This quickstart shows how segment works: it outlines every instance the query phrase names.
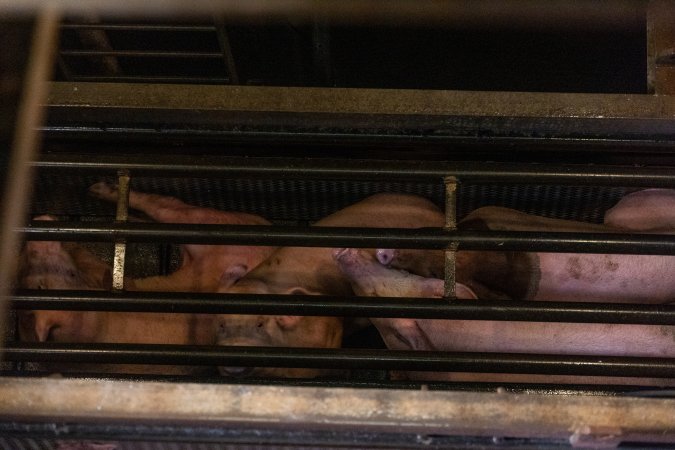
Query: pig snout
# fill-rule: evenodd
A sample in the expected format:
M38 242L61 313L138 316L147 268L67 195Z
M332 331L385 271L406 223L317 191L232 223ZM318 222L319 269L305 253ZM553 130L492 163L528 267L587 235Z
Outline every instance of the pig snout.
M225 346L273 346L273 337L270 328L274 327L274 316L252 316L221 316L218 324L217 333L217 344ZM219 373L224 376L237 377L244 377L253 375L260 370L255 367L244 367L223 365L218 367Z
M396 257L396 249L377 249L375 253L377 260L383 265L388 266Z
M63 320L60 316L60 312L48 311L20 311L17 313L19 324L19 334L22 340L32 342L42 342L53 341L58 331L61 329Z

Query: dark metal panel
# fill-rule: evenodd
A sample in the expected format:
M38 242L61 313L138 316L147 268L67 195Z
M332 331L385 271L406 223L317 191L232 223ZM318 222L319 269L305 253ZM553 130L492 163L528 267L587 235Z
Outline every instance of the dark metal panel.
M546 2L514 0L473 0L470 7L462 0L370 0L366 2L359 0L328 0L321 2L306 0L250 0L244 3L234 0L194 0L187 3L180 0L149 0L142 2L132 0L112 2L104 0L93 0L83 3L77 0L53 0L51 4L69 14L90 14L94 12L105 15L137 17L142 14L148 17L187 17L202 16L218 13L236 19L258 20L262 17L268 20L286 20L290 17L297 21L307 21L319 18L336 23L417 23L424 24L435 23L466 27L479 25L488 26L514 26L532 28L560 27L621 28L642 22L646 2L639 0L587 0L581 3L568 0L550 0ZM38 0L24 0L20 2L1 0L0 10L10 13L33 13L44 4Z
M582 149L599 148L620 143L624 146L649 144L672 149L675 133L675 98L664 96L606 94L565 94L369 89L172 85L105 83L62 83L53 83L49 104L49 122L45 130L48 136L70 137L99 135L175 139L182 137L198 137L231 141L268 142L283 136L286 142L307 141L329 143L377 142L381 145L394 142L404 145L455 143L459 138L477 143L484 141L537 142L545 146L561 139Z

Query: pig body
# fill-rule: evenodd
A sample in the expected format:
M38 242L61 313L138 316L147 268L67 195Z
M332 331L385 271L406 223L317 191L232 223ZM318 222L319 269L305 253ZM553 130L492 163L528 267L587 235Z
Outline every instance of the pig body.
M675 228L675 190L669 189L646 189L626 195L613 207L606 212L604 218L604 223L609 226L627 230L661 232L671 233Z
M619 255L539 252L459 251L456 256L457 279L472 288L483 299L496 299L646 303L666 303L675 300L675 277L663 275L672 272L675 262L675 256L647 255ZM616 219L612 221L613 226L544 218L501 207L483 207L469 214L459 225L460 229L528 231L542 231L615 233L625 232L627 228L619 228L623 223ZM442 277L444 260L441 251L400 250L378 249L377 258L384 264L426 276ZM642 222L640 231L651 231L658 229ZM660 218L658 228L663 233L662 227L667 221Z
M19 338L26 341L41 341L99 343L139 343L211 345L216 340L213 331L214 316L206 314L129 313L96 311L19 311ZM128 291L214 292L221 286L229 286L268 256L274 249L269 247L224 246L212 245L182 245L181 250L181 266L173 273L166 276L157 276L140 279L124 279ZM20 264L19 287L31 289L105 290L110 288L111 268L83 247L70 243L28 241L22 253ZM188 205L174 198L131 191L130 196L130 207L143 211L156 221L180 223L269 224L266 220L250 214L225 212ZM204 372L204 368L173 367L149 365L145 366L127 366L124 372L174 374ZM89 188L93 194L104 200L116 201L118 193L115 188L103 182ZM97 365L93 366L73 365L76 369L118 372L114 366ZM54 220L48 216L40 216L36 220Z
M230 288L221 291L236 293L330 295L353 295L351 286L337 266L332 256L332 248L285 247L276 251L265 261ZM317 317L245 315L224 315L219 318L217 333L219 345L245 345L334 348L341 346L342 330L342 320L335 317ZM397 228L439 227L443 225L444 219L440 211L429 201L416 196L395 194L378 194L341 210L317 222L314 226L339 227L390 227ZM249 370L239 368L221 367L220 372L225 375L241 374L246 372L258 375L292 377L311 377L324 374L322 370L304 369L260 368Z
M140 279L130 280L129 289L147 291L204 292L214 292L221 287L228 287L269 256L274 249L273 247L251 246L181 244L181 265L174 273L164 276L156 276ZM268 221L259 216L238 212L227 212L189 205L175 198L152 194L130 191L129 196L129 206L144 213L155 221L165 223L219 224L242 225L270 225ZM89 187L90 193L100 199L112 202L117 202L118 192L115 186L102 182Z
M388 348L399 350L437 350L455 352L477 352L592 355L657 357L675 358L675 326L659 326L606 324L451 320L391 318L372 318L372 322L380 332ZM343 249L334 254L340 268L350 280L357 295L375 297L424 297L441 298L443 294L443 280L431 279L382 266L372 255L357 249ZM624 377L592 377L509 374L415 373L408 374L414 378L459 381L538 382L567 383L597 383L673 385L675 380L643 379ZM464 285L457 284L457 298L475 299L475 294Z

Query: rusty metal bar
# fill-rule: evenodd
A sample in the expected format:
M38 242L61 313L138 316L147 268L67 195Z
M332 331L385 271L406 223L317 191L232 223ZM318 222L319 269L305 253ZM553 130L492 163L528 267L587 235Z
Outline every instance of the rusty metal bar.
M450 299L456 299L456 252L458 244L453 241L444 252L445 261L444 276L444 297ZM457 182L455 178L451 176L445 178L445 219L444 230L449 231L456 231L456 212L457 200L456 196L457 192Z
M675 444L675 431L672 426L675 399L657 398L575 396L532 394L517 394L506 392L458 392L304 387L143 382L53 379L32 379L2 378L0 382L0 421L68 423L69 427L55 427L64 439L74 424L95 421L103 424L124 421L140 425L161 422L194 426L208 426L214 429L250 427L254 424L265 429L308 430L328 430L335 434L351 429L365 429L396 434L413 433L433 442L432 436L477 436L521 438L557 438L579 447L616 446L622 442Z
M0 259L2 266L0 273L0 336L4 336L5 318L10 295L9 288L13 286L20 245L20 236L14 232L15 228L23 224L29 211L28 203L31 195L33 182L33 172L31 162L37 159L41 142L38 129L43 122L45 111L44 104L49 88L47 81L51 74L58 41L58 24L60 17L58 10L50 6L42 7L36 19L34 35L22 90L22 97L18 111L12 153L6 176L0 223Z
M178 91L175 86L155 85L52 82L49 100L51 106L80 106L118 108L201 110L231 110L239 113L256 111L272 113L350 114L385 114L390 121L398 116L491 117L529 117L546 118L548 123L560 118L581 119L675 119L675 98L635 94L592 94L468 91L384 89L247 86L184 86Z
M118 199L116 207L116 223L126 223L128 219L130 180L129 171L121 171L118 175ZM112 285L113 290L124 290L124 280L126 248L126 240L122 238L115 241L115 246L113 262Z

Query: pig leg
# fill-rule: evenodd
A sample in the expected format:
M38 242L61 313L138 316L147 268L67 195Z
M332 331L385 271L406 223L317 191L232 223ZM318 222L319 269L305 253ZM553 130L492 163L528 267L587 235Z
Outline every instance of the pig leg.
M192 291L213 292L219 288L228 287L261 262L272 252L273 248L267 247L206 245L186 244L181 245L181 267L169 276L157 276L133 281L129 288L135 290L182 291ZM227 212L189 205L176 198L153 194L130 191L129 196L130 207L141 211L158 222L171 223L230 224L269 225L268 221L256 215L237 212ZM92 195L106 201L116 202L119 195L117 187L101 181L88 189Z
M629 230L641 231L668 232L675 230L675 190L669 189L646 189L626 195L613 207L606 212L604 218L604 223L609 226Z
M129 194L129 206L134 209L140 210L157 222L170 223L252 224L270 224L264 219L255 215L237 212L233 213L189 205L176 198L154 194L143 193L131 190ZM111 202L117 202L119 195L117 187L105 182L100 182L90 186L89 191L94 197Z

